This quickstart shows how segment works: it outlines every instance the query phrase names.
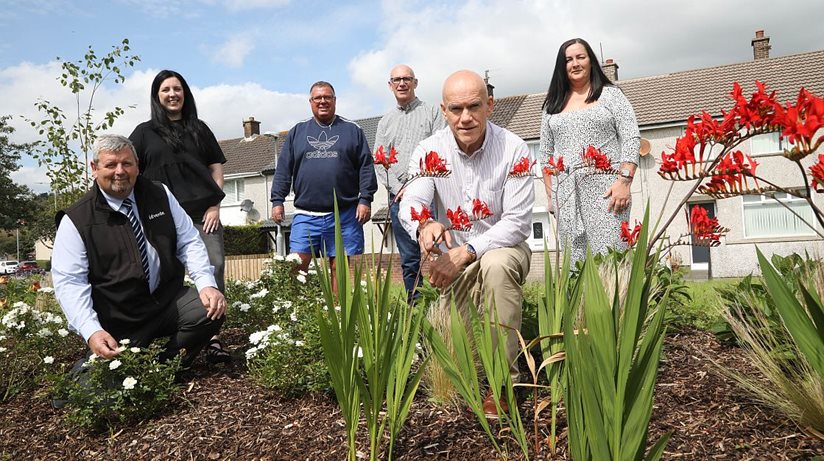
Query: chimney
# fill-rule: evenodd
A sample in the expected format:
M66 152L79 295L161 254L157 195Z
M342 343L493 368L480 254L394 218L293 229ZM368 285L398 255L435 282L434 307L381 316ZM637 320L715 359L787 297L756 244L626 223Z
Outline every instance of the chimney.
M489 70L485 70L485 74L484 81L486 85L488 92L488 96L493 97L494 97L494 85L490 84L489 81Z
M255 120L251 115L249 118L243 121L244 133L244 138L249 138L253 136L260 135L260 122Z
M606 61L601 67L604 72L611 82L615 82L618 81L618 70L619 66L611 59L606 59Z
M753 52L754 60L769 59L769 51L771 47L769 43L769 37L765 37L763 30L757 30L755 33L755 38L751 41Z

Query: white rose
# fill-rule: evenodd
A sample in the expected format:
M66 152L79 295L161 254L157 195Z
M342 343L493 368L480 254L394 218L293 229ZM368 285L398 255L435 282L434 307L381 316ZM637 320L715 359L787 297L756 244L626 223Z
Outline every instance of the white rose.
M123 381L122 385L124 389L129 390L135 389L134 388L137 383L137 381L135 378L131 377L126 377Z
M42 360L47 364L53 364L54 362L54 358L51 356L47 356Z
M109 369L112 370L114 370L120 367L122 363L121 361L117 360L113 360L109 365Z

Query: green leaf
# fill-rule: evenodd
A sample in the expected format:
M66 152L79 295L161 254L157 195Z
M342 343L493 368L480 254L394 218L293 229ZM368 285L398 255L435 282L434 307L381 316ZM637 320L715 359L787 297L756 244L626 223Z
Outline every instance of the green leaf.
M818 331L804 308L793 294L777 272L767 260L757 247L757 254L762 272L769 292L775 302L775 306L787 329L797 344L799 349L805 356L812 367L820 374L824 376L824 338L819 335Z

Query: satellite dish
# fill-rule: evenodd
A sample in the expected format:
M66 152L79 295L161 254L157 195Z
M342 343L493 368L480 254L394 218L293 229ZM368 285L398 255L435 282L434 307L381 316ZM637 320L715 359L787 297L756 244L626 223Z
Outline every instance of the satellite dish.
M241 202L240 207L241 211L246 212L247 212L251 211L254 205L253 201L249 199L246 199Z
M640 138L640 156L645 156L649 154L651 150L651 146L650 141L644 138Z
M253 209L247 213L247 223L256 223L260 221L260 214L258 210Z

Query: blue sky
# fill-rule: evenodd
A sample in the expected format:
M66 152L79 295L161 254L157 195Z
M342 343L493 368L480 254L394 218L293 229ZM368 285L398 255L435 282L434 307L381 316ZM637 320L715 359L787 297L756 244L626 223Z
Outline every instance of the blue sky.
M334 83L338 96L338 113L353 119L382 114L393 103L385 82L392 65L402 62L412 65L420 81L418 95L432 103L438 102L441 82L455 69L489 70L498 97L546 91L558 45L566 39L580 35L619 64L619 78L624 79L751 60L750 40L760 28L771 38L772 57L816 50L824 47L823 2L816 0L777 2L772 0L683 2L674 0L603 2L597 0L343 1L295 0L0 0L0 114L14 115L15 142L35 141L36 135L19 116L40 119L32 104L42 97L70 109L73 98L55 82L59 67L54 58L80 59L90 44L101 55L126 37L141 60L121 86L107 85L97 96L96 105L102 112L116 105L133 106L111 131L129 134L136 124L148 118L148 90L152 77L164 67L180 71L192 86L200 115L221 139L242 136L242 119L251 115L262 122L262 131L280 131L309 116L307 89L312 82L322 79ZM41 191L47 189L43 172L28 159L14 179Z

